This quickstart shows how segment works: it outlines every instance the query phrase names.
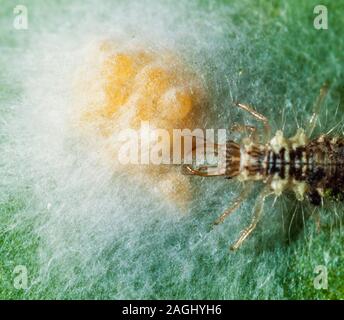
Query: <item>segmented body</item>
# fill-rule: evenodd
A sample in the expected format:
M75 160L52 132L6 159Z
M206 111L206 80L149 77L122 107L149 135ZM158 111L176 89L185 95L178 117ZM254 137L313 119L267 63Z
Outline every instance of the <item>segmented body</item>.
M262 180L270 184L271 190L277 195L281 195L282 192L289 189L294 191L298 200L303 200L306 195L313 205L320 205L323 197L331 197L337 200L344 198L344 139L335 137L322 136L309 142L302 129L292 138L288 139L284 138L282 132L278 131L268 144L265 145L252 142L249 138L240 145L233 141L229 141L226 146L226 176L229 178L237 178L242 181L257 180Z
M273 194L280 196L285 190L292 190L301 202L306 196L311 203L317 206L321 204L323 199L328 197L337 200L344 200L344 138L334 137L323 135L316 139L309 140L316 125L319 112L328 91L326 82L320 90L320 94L314 105L314 110L306 131L308 135L300 128L294 137L285 138L282 131L277 131L275 136L271 138L271 129L268 119L248 105L237 103L236 106L248 113L263 124L264 130L261 143L255 126L236 125L232 128L239 132L251 132L250 136L244 138L240 144L234 141L228 141L225 145L213 144L219 159L217 167L204 166L197 168L189 165L185 165L186 173L205 177L216 176L223 176L230 179L235 178L242 182L261 181L265 182L265 188L258 194L253 211L251 223L241 232L239 237L231 246L232 251L238 249L256 227L262 215L266 198ZM215 220L214 224L222 223L230 214L236 211L241 204L248 196L252 190L252 183L245 183L238 197L234 199L232 205Z

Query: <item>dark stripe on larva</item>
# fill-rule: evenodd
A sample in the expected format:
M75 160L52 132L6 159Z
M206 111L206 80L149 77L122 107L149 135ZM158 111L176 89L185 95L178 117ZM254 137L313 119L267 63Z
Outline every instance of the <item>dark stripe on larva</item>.
M282 148L280 151L280 155L279 153L280 159L280 170L279 175L281 179L285 179L285 150L286 152L285 148Z
M277 173L281 179L285 179L286 168L285 155L286 150L283 147L278 154L274 152L271 150L268 151L266 163L266 174L269 175L273 175Z
M299 147L294 150L289 150L290 164L289 175L297 181L304 181L306 177L303 174L303 168L306 164L303 160L303 155L305 151L305 147Z

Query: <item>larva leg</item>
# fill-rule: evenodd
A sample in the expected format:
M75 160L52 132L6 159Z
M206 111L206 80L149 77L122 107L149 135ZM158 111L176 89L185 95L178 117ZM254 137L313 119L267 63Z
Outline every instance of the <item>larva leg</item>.
M250 225L248 227L241 231L240 237L231 245L230 249L233 250L237 250L242 244L249 235L253 232L257 225L262 215L266 198L272 194L273 194L269 187L266 187L261 193L257 199L256 204L254 208L254 212L252 221Z
M320 214L318 208L315 208L312 214L312 216L315 222L316 227L316 231L319 233L321 229L321 219Z
M238 103L237 102L237 106L243 110L248 112L249 113L255 118L263 123L265 136L264 139L265 141L263 142L267 142L270 139L271 135L271 128L268 119L263 115L259 113L253 109L249 106L244 104Z
M310 138L315 128L319 115L321 109L324 104L325 99L328 92L328 83L324 83L320 90L320 93L316 100L314 105L313 110L312 116L306 130L306 135Z
M247 182L240 193L238 197L233 201L231 206L226 210L223 213L223 214L214 221L214 225L216 225L220 224L232 213L240 207L240 206L247 197L252 189L252 184L251 182Z

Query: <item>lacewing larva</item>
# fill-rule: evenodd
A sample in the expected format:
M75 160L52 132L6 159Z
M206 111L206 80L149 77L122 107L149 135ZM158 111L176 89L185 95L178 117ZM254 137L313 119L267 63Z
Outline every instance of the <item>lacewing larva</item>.
M208 177L213 176L223 176L229 179L235 178L243 182L243 187L240 193L229 208L213 223L217 224L221 223L238 208L251 192L254 181L264 181L264 187L258 196L253 211L253 217L250 225L243 229L237 240L232 244L231 249L236 250L254 230L262 215L266 198L272 195L279 196L286 190L293 190L297 199L302 201L306 198L315 206L321 205L324 198L330 198L338 200L344 199L344 137L322 135L314 139L310 139L316 124L319 112L329 88L324 84L316 101L313 114L306 130L298 129L297 133L292 138L285 138L280 129L272 137L268 119L264 116L245 104L237 103L238 107L246 111L263 124L264 130L261 141L256 128L252 126L236 125L233 130L241 132L251 132L239 143L231 140L223 144L216 145L216 153L224 153L222 164L215 168L206 166L196 167L189 165L184 165L184 170L186 174Z

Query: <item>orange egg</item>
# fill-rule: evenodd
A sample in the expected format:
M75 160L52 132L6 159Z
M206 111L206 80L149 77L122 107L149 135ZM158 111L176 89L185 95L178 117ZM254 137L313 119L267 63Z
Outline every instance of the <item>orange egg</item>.
M90 51L90 56L81 70L77 75L75 95L76 99L75 116L83 134L89 134L96 138L100 144L104 144L101 151L115 170L121 170L144 173L149 183L158 187L163 198L183 208L190 197L189 191L190 189L188 177L181 176L179 170L153 165L146 166L134 165L126 167L116 164L115 158L118 151L118 146L113 145L113 138L122 130L128 128L139 129L142 121L149 121L157 128L166 129L172 134L172 128L189 128L194 125L194 118L188 116L192 111L194 116L206 99L196 73L190 72L178 55L169 50L153 51L146 51L139 45L137 49L121 44L116 44L110 41L103 41Z

